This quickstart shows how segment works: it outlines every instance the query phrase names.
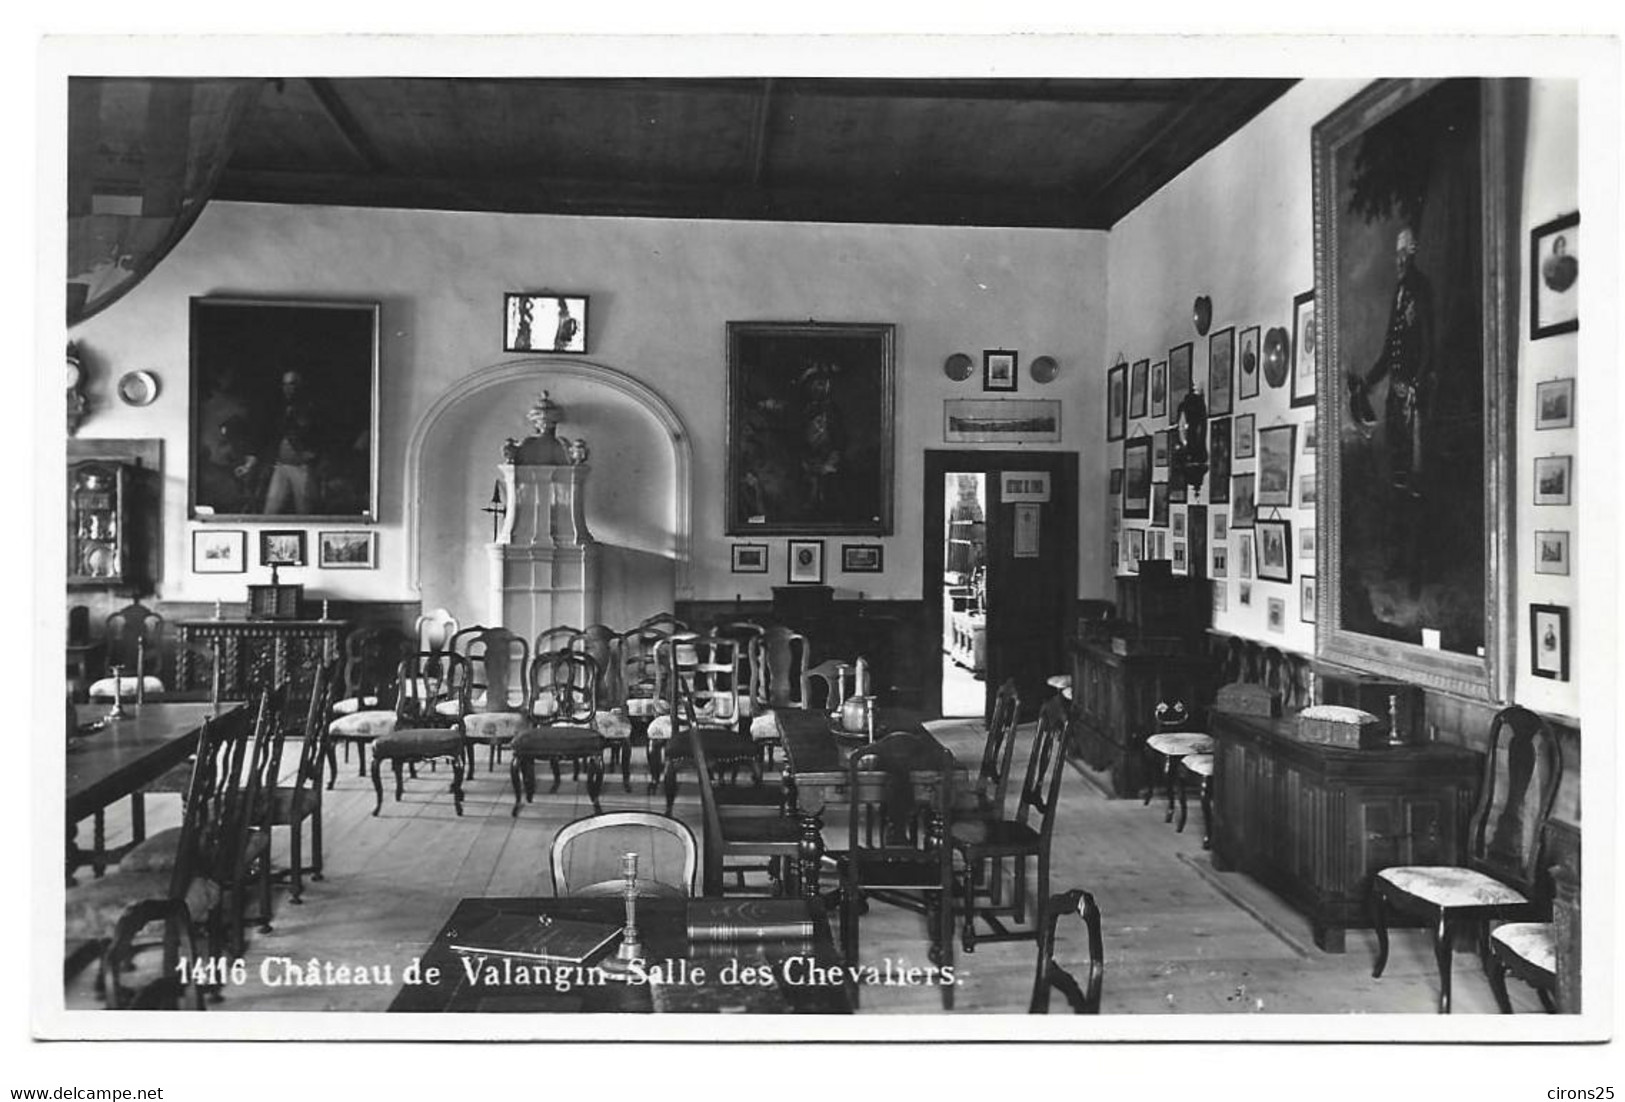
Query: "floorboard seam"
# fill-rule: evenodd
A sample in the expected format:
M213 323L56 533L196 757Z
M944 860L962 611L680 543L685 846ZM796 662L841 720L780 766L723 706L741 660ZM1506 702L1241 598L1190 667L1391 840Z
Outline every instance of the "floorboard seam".
M1283 943L1302 959L1312 959L1319 953L1305 945L1271 916L1229 886L1209 864L1195 859L1185 852L1176 855L1178 860L1190 868L1206 883L1227 900L1246 913Z

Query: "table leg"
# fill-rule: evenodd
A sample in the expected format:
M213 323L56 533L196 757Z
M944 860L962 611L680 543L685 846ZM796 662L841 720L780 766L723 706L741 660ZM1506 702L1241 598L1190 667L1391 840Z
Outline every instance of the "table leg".
M822 836L823 823L818 813L800 815L799 882L802 897L808 899L819 899L819 880L824 847Z

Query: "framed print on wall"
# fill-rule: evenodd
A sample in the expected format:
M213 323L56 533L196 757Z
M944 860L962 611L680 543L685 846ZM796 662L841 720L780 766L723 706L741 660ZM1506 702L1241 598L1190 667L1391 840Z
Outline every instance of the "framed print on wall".
M1319 453L1322 601L1316 625L1316 656L1371 673L1493 703L1509 699L1514 638L1512 518L1513 360L1520 303L1514 286L1516 206L1508 195L1511 119L1524 117L1527 81L1476 78L1410 78L1376 80L1312 127L1315 226L1317 413L1328 446Z
M1233 383L1235 344L1235 331L1233 327L1227 327L1212 334L1209 339L1208 412L1210 416L1226 415L1231 412L1233 404Z
M1534 504L1538 506L1551 505L1567 505L1571 503L1572 456L1542 456L1535 459L1534 474L1535 485Z
M1233 475L1231 485L1231 519L1230 523L1232 528L1253 528L1256 516L1256 505L1254 497L1254 475L1250 473Z
M1255 454L1255 426L1256 422L1254 414L1245 414L1235 418L1234 458L1239 459L1252 459Z
M1015 392L1018 388L1017 351L997 349L984 351L983 372L983 391L988 392Z
M1562 681L1569 680L1569 653L1568 608L1560 606L1536 604L1530 606L1530 633L1531 672L1534 676Z
M200 574L234 574L246 572L246 552L247 534L245 530L232 530L199 528L192 531L192 572Z
M1293 333L1291 351L1291 407L1315 405L1318 391L1319 332L1315 304L1315 291L1311 290L1295 296L1293 304Z
M1157 482L1152 485L1152 496L1151 525L1156 528L1166 528L1169 523L1170 511L1169 492L1169 485L1165 482Z
M307 565L306 533L302 530L267 530L259 533L259 563L263 566L285 566L302 567Z
M1126 556L1125 565L1128 573L1138 573L1140 564L1145 556L1145 529L1135 528L1125 531L1125 542Z
M1292 547L1290 522L1285 520L1260 520L1255 523L1254 530L1257 558L1257 578L1263 581L1288 582L1292 581Z
M1232 419L1227 416L1209 421L1208 459L1209 499L1210 504L1226 504L1229 500L1229 485L1232 472L1232 443L1231 439Z
M1254 577L1253 542L1251 532L1241 532L1236 535L1239 578L1250 579Z
M1162 469L1169 466L1169 430L1158 430L1152 434L1153 446L1153 466L1157 469Z
M1027 443L1058 442L1061 438L1061 401L1052 399L1032 400L1010 399L949 399L944 401L944 442L949 443Z
M297 520L370 522L377 519L378 452L379 312L378 303L212 297L190 299L189 515L198 520L257 520L271 517Z
M1574 393L1575 381L1572 377L1538 383L1536 389L1536 430L1546 430L1572 427L1574 423Z
M793 539L788 541L787 568L787 581L791 584L822 584L824 577L824 544L822 540L803 540Z
M1107 442L1114 442L1123 439L1126 435L1127 408L1126 379L1127 366L1120 363L1108 369L1107 388Z
M1300 621L1312 624L1316 622L1316 608L1317 598L1316 579L1314 575L1301 575L1299 589L1300 601Z
M1167 412L1167 400L1168 374L1166 361L1160 361L1152 365L1150 370L1149 393L1149 414L1153 417L1165 416Z
M588 296L542 293L507 293L504 297L504 351L585 354L588 346Z
M893 524L894 326L880 323L728 322L727 331L728 360L725 495L726 531L728 535L785 534L889 534Z
M769 552L768 545L757 543L733 543L731 547L731 572L738 574L764 574L768 572L768 560Z
M1238 368L1237 385L1237 397L1241 400L1249 399L1257 396L1260 391L1260 327L1252 326L1242 330L1239 337L1237 361Z
M1258 460L1257 469L1256 504L1260 506L1291 507L1295 488L1293 477L1296 443L1295 439L1296 425L1287 424L1271 426L1260 430L1257 435Z
M1143 519L1149 517L1150 511L1152 476L1152 437L1142 436L1124 443L1124 473L1123 516L1127 519Z
M1536 531L1535 536L1536 543L1534 572L1538 574L1565 575L1570 574L1570 533L1566 531L1557 531Z
M1185 396L1191 390L1193 349L1192 343L1187 342L1169 350L1168 359L1168 413L1171 423L1177 420L1179 407Z
M1578 329L1578 227L1581 216L1576 212L1556 219L1535 228L1531 233L1529 256L1531 268L1529 283L1531 290L1530 307L1531 339L1536 340Z
M842 560L841 570L845 573L883 573L884 549L882 544L843 544L841 548Z
M1128 417L1138 418L1147 416L1148 400L1148 384L1149 362L1147 358L1133 362L1130 368L1129 378Z
M377 531L368 530L335 530L318 532L318 567L325 569L376 569Z

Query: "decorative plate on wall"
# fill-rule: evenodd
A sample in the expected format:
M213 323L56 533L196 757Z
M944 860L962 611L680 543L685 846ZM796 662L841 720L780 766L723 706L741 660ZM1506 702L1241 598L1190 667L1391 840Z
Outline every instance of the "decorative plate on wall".
M1288 334L1284 327L1272 327L1265 335L1264 342L1263 365L1264 376L1271 388L1279 388L1286 382L1288 369Z
M944 373L950 379L957 382L967 380L973 371L974 365L970 357L962 353L956 353L949 356L944 363Z
M131 371L124 374L118 382L117 389L120 399L129 405L139 407L149 405L158 396L159 386L156 376L148 371Z
M1030 376L1035 382L1046 384L1054 380L1058 372L1058 364L1054 358L1046 355L1040 355L1032 360L1029 367Z

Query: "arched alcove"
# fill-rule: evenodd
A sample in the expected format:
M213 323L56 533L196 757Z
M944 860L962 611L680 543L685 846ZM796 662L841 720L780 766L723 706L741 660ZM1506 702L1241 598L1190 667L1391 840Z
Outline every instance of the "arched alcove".
M560 435L585 438L591 448L591 473L586 494L588 527L602 547L603 621L615 625L633 622L690 594L691 534L690 476L692 459L689 436L669 402L646 384L614 368L582 359L538 356L506 361L483 368L453 384L421 417L408 444L406 459L406 522L412 583L427 607L447 607L465 619L485 618L490 569L485 549L492 536L491 518L480 510L490 502L504 440L530 433L524 414L544 389L566 410Z

